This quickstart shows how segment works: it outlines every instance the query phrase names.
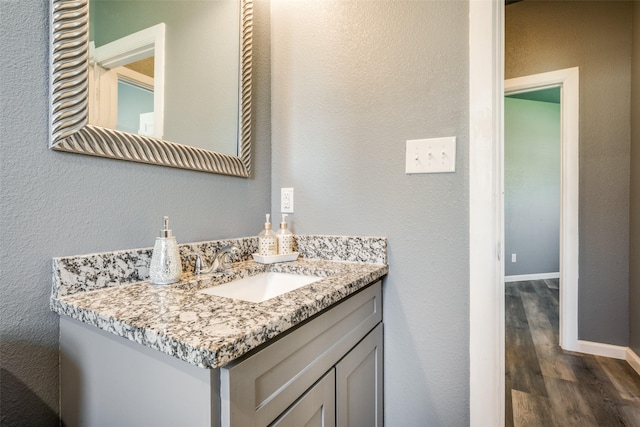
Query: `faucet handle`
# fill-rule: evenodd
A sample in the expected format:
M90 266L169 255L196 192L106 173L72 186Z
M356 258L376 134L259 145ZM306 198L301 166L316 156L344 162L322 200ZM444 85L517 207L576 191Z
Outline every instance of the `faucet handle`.
M211 267L207 265L204 255L199 251L196 250L189 253L188 256L195 256L196 258L194 270L194 274L197 275L211 271Z

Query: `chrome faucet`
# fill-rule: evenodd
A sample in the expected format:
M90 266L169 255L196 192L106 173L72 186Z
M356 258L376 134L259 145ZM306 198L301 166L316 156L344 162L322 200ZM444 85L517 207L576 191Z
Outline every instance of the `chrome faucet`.
M226 269L230 268L229 255L238 251L238 247L231 245L226 245L218 250L215 256L211 267L214 272L220 272Z
M210 266L208 266L204 256L200 251L194 251L188 254L196 257L194 272L195 275L206 274L213 272L221 272L230 267L228 257L231 253L235 253L238 249L236 246L230 245L226 245L217 251Z

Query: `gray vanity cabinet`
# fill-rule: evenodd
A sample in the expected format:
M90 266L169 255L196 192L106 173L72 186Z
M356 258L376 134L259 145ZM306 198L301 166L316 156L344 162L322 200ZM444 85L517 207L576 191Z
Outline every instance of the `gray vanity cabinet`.
M369 427L382 426L382 328L381 283L376 282L299 327L257 352L222 368L220 373L221 389L221 411L222 425L234 427L263 427L271 425L289 425L289 418L297 420L291 425L305 425L306 420L314 420L318 411L322 411L321 423L312 425L330 426L336 423L331 406L335 404L338 426ZM323 390L331 380L335 383L331 397L315 389L319 384Z
M123 338L64 316L60 319L61 379L61 416L66 426L191 426L214 427L318 426L361 427L382 426L382 318L381 285L380 280L361 290L244 356L220 368L204 369Z

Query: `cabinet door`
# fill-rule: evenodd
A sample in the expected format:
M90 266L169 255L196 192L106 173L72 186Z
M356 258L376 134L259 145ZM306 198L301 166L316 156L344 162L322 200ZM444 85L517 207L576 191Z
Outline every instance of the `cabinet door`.
M279 418L270 426L274 427L331 427L335 426L335 369L331 369L323 378L310 389Z
M336 395L337 427L383 427L383 329L380 323L355 347L336 365Z

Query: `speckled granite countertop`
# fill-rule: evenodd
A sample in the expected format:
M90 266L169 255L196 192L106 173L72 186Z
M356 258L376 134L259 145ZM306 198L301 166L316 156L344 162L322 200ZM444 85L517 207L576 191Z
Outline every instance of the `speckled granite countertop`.
M302 256L297 261L277 264L263 265L248 259L255 248L255 239L250 238L182 245L181 252L189 251L195 247L205 252L232 242L241 249L230 269L224 272L192 277L189 264L184 265L186 272L181 283L163 286L153 285L147 280L149 249L53 259L54 271L51 308L56 312L204 368L215 368L226 364L322 311L385 275L388 270L386 263L386 239L321 236L299 236L296 241ZM265 271L287 272L320 276L321 280L261 303L254 303L199 293L202 289ZM358 261L346 260L355 257Z

